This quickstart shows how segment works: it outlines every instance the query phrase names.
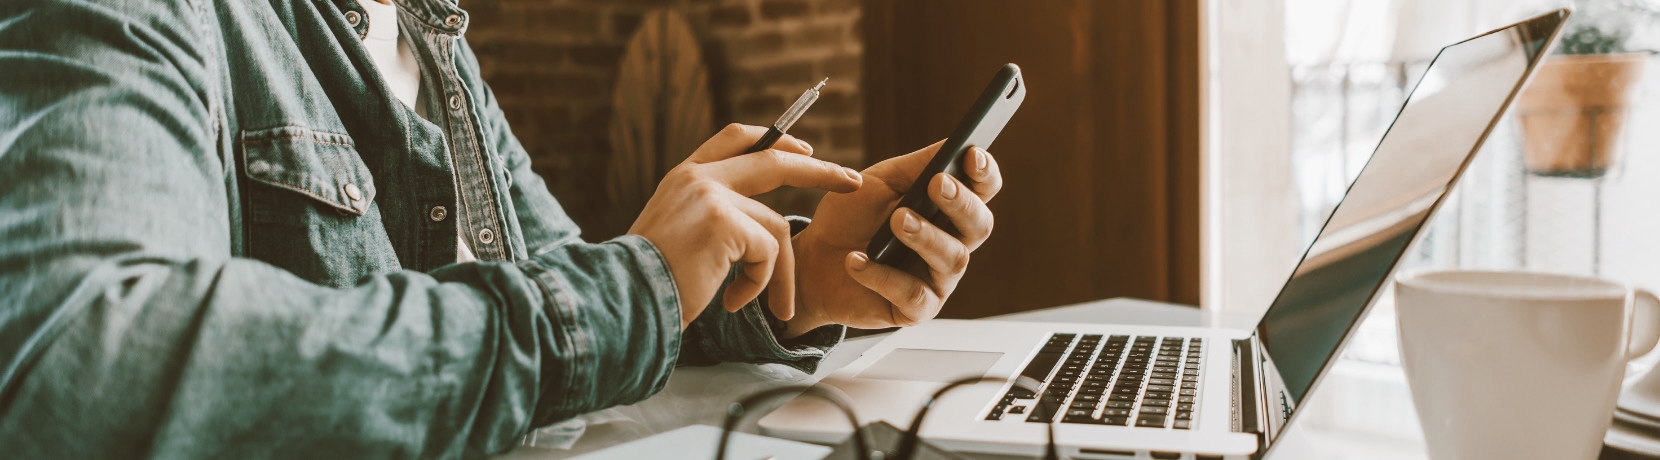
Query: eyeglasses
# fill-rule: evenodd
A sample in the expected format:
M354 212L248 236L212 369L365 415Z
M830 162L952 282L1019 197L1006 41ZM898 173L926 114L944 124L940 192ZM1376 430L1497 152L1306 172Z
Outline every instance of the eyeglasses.
M983 377L970 377L954 381L939 389L928 398L919 409L905 433L891 449L884 449L877 445L869 435L870 431L859 426L857 417L851 408L850 399L839 389L823 385L800 385L781 387L760 392L733 403L728 408L716 454L716 460L725 460L730 436L745 415L747 407L755 407L785 396L813 397L825 400L839 409L853 428L852 440L856 457L861 460L915 460L922 442L919 434L922 423L931 407L947 393L960 387L984 383L1002 383L1005 378ZM1058 452L1054 440L1054 425L1051 421L1048 426L1044 460L1059 460ZM1036 380L1023 376L1014 380L1014 386L1036 393L1040 385ZM1052 401L1040 401L1037 410L1047 414L1056 414L1057 403Z

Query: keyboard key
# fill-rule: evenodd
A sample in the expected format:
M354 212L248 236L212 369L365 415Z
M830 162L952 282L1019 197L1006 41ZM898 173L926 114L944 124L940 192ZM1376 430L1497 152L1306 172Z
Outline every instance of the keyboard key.
M1125 416L1123 417L1104 417L1101 422L1108 425L1127 426L1128 424L1129 417Z
M1025 412L1027 406L1014 406L1009 408L1007 412L1011 414L1021 414Z
M1192 389L1180 389L1180 395L1185 396L1196 396L1196 390Z
M1016 388L1010 389L1009 396L1019 399L1033 399L1037 396L1032 392L1022 388Z
M1193 403L1195 400L1194 396L1182 396L1177 399L1177 403Z
M1079 409L1069 410L1066 414L1069 417L1084 417L1086 418L1092 415L1093 410Z
M1150 374L1150 378L1154 378L1173 379L1177 377L1176 373L1170 372L1161 372L1155 371Z
M1163 378L1154 378L1147 380L1148 384L1153 385L1175 385L1175 379Z
M1166 400L1171 399L1172 395L1170 392L1161 392L1149 391L1143 394L1145 398L1154 399L1161 399Z
M1194 405L1191 403L1183 403L1177 405L1177 411L1192 411Z
M1173 428L1178 429L1187 430L1191 428L1191 421L1187 420L1178 420L1173 423Z
M1073 398L1077 401L1099 401L1102 397L1099 395L1091 395L1081 394Z
M1169 407L1170 401L1166 399L1144 399L1142 402L1143 407L1159 406L1160 407Z
M1139 398L1133 394L1119 394L1115 393L1110 396L1108 400L1115 401L1121 401L1134 402Z
M1107 417L1113 417L1130 416L1130 409L1126 408L1108 408L1103 410L1102 416Z
M1134 403L1131 401L1108 401L1103 404L1106 408L1121 409L1129 409L1134 407Z
M1099 402L1100 401L1074 401L1069 408L1074 409L1094 409Z
M1149 391L1156 392L1168 392L1173 391L1174 387L1170 385L1149 385L1145 388Z
M1191 420L1192 416L1192 411L1178 411L1175 416L1175 420Z
M1160 415L1166 415L1169 411L1167 407L1155 406L1144 406L1140 408L1140 413L1144 416L1149 414Z
M1027 364L1026 368L1022 371L1021 375L1027 377L1040 381L1047 380L1051 372L1060 361L1061 354L1057 352L1053 353L1044 352L1040 352Z
M1184 382L1181 384L1181 388L1188 389L1197 389L1197 382Z
M1062 423L1085 424L1104 424L1105 422L1101 420L1092 418L1085 416L1067 416L1062 419Z
M1162 416L1152 416L1144 415L1139 417L1136 422L1136 427L1159 427L1161 428L1165 426L1166 419Z

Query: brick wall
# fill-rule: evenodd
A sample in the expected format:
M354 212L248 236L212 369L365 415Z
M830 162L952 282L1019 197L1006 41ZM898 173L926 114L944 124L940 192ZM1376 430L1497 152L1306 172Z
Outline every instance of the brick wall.
M802 91L825 76L831 78L820 99L790 132L814 145L818 157L852 167L861 167L863 102L859 95L861 47L859 0L465 0L460 4L473 16L466 36L479 58L484 77L498 98L514 131L533 159L533 164L590 241L607 239L627 229L602 227L610 211L605 201L604 185L613 84L623 50L645 12L660 7L682 11L697 34L711 78L716 127L729 122L769 125ZM821 193L788 189L757 198L783 213L809 215Z

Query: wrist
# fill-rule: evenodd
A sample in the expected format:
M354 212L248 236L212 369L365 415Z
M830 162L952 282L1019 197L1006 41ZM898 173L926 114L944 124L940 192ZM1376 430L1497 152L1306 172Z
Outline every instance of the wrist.
M783 322L785 326L778 334L780 339L793 339L820 327L833 324L823 313L816 302L810 302L806 299L817 298L808 291L815 291L801 275L812 262L815 255L810 253L810 245L806 243L806 232L802 231L796 233L791 239L792 249L797 256L796 273L796 293L794 315L791 319Z
M799 308L796 316L789 320L783 321L784 325L783 330L778 332L778 339L783 340L793 339L801 336L816 329L833 323L813 315L804 314Z

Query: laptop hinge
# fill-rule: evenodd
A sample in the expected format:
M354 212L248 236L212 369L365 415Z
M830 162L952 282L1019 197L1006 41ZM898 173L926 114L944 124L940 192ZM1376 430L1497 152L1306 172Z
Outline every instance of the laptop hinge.
M1233 341L1234 349L1234 418L1234 428L1236 432L1255 434L1258 440L1257 454L1252 457L1257 458L1268 450L1268 446L1272 442L1267 412L1263 403L1267 401L1261 368L1261 349L1254 333L1250 338Z

